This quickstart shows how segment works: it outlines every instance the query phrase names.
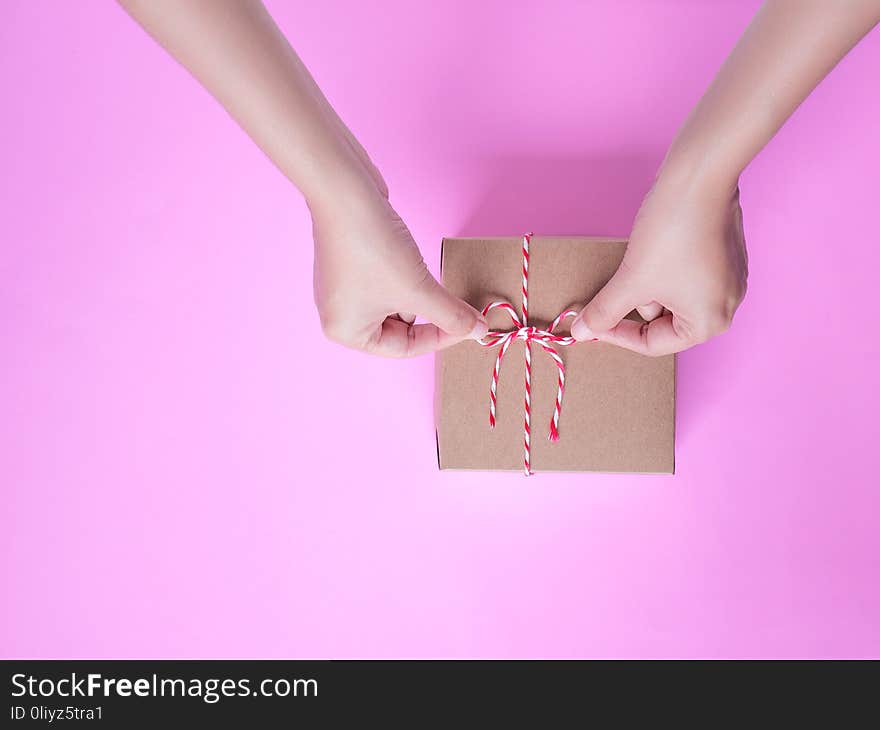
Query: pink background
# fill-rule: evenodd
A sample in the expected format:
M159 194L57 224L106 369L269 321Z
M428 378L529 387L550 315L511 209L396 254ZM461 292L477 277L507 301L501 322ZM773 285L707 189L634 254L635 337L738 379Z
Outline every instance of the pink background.
M214 103L110 2L5 2L0 37L2 193L0 197L0 479L2 483L0 654L7 657L324 656L880 657L877 421L880 344L874 319L877 306L880 35L873 33L833 73L743 177L743 195L752 270L750 293L730 333L680 357L676 477L438 473L432 421L432 360L378 361L324 342L312 304L310 222L298 195ZM394 200L435 269L442 235L541 233L625 234L669 141L748 21L758 2L382 2L270 3L280 24L388 178Z

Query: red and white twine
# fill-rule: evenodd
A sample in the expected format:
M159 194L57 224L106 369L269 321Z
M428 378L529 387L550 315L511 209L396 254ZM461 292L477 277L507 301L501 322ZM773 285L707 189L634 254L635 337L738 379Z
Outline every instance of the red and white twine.
M578 312L573 309L566 309L555 318L547 330L528 325L529 248L532 234L525 234L522 241L522 318L518 315L514 307L507 301L496 301L489 304L481 311L484 316L494 309L504 310L510 318L515 328L509 332L489 331L479 343L486 347L500 347L494 366L490 387L489 425L493 429L496 424L496 391L502 361L513 340L523 340L525 344L524 451L524 471L527 476L531 474L531 346L534 341L552 358L558 369L558 382L556 402L549 426L549 440L557 441L559 437L559 421L565 384L565 365L556 347L572 345L578 342L573 337L554 334L556 329L565 318L576 316Z

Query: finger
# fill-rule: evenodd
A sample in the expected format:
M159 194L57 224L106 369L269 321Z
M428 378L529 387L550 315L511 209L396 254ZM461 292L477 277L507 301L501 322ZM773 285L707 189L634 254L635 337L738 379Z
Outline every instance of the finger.
M609 331L598 335L600 341L610 343L641 354L651 356L662 356L682 351L697 343L677 326L674 315L667 314L645 323L624 319Z
M476 309L452 294L432 277L429 277L415 295L410 305L418 315L432 323L444 332L460 339L466 338L481 339L488 331L488 326L485 319Z
M410 324L394 318L388 318L383 323L373 340L367 344L366 350L372 354L393 358L411 357L439 350L461 341L464 338L446 333L433 324Z
M653 301L648 304L636 307L639 314L645 321L651 321L661 316L664 310L663 306L655 301Z
M592 299L575 319L571 326L572 336L579 340L593 340L600 333L609 331L637 306L639 299L635 290L632 276L621 268L612 278Z

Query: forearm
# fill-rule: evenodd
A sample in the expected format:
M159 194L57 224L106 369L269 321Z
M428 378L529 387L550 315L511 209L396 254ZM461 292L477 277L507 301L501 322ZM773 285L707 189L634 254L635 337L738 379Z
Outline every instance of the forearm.
M310 203L366 174L364 166L346 136L346 130L304 66L259 0L118 0L128 13L139 23L216 98L286 176L299 188Z
M664 168L671 176L684 176L728 188L734 186L741 172L775 134L798 106L851 48L880 20L880 0L768 0L754 19L701 100L684 123L670 149Z

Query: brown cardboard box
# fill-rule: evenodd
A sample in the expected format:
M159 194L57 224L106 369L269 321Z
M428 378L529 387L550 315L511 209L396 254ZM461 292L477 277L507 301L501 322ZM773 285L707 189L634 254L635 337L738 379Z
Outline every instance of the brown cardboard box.
M547 431L556 398L557 372L551 359L538 345L532 345L532 471L674 472L675 356L650 358L596 341L557 348L566 364L566 386L559 428L559 441L548 441ZM438 459L440 469L523 470L524 342L515 340L503 360L497 391L497 426L491 430L488 421L489 387L497 351L468 340L437 354L436 411ZM532 236L530 249L529 286L529 324L545 328L566 307L580 308L610 279L621 261L627 243L621 239ZM521 237L501 238L444 238L441 257L442 282L450 291L480 310L490 301L507 300L521 313ZM510 330L510 319L495 310L489 314L490 329ZM567 334L567 322L560 330Z

